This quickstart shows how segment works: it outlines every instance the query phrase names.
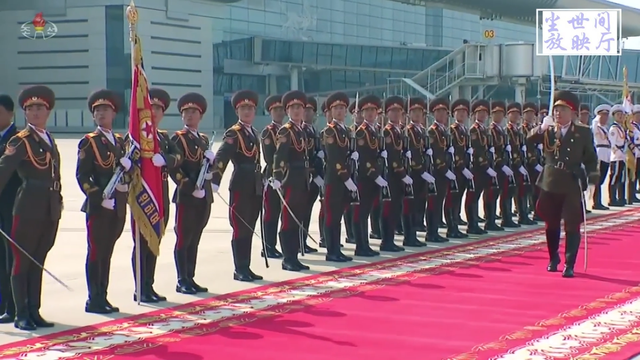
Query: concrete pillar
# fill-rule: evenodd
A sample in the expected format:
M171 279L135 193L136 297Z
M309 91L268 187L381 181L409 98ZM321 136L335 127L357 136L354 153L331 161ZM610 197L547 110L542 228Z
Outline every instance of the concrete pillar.
M515 92L514 97L516 102L523 103L526 101L526 97L525 90L526 88L524 84L517 84L515 87Z
M451 97L450 101L452 102L461 98L461 94L460 87L458 86L453 86L451 89L451 93L450 97Z
M278 93L277 84L277 79L276 75L272 74L268 74L270 75L267 75L267 87L266 91L268 95L273 95Z
M468 100L471 100L472 96L472 87L470 86L461 86L459 87L460 91L459 92L460 98Z
M296 67L291 66L289 70L290 72L290 85L291 89L289 90L298 90L299 78L299 69Z

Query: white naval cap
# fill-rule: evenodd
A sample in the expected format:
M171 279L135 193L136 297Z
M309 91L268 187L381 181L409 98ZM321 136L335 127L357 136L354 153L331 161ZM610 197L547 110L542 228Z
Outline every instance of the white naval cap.
M640 113L640 105L634 105L632 110L633 114Z
M613 115L614 114L618 112L625 112L625 109L623 105L619 104L616 104L612 106L610 111Z
M598 115L601 112L611 112L611 106L607 104L602 104L598 106L597 106L594 111L594 115Z

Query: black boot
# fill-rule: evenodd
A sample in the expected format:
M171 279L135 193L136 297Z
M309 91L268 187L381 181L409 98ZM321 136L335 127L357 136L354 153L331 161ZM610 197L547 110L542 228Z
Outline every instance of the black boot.
M382 205L377 205L379 206L374 206L371 212L370 219L370 223L371 231L369 235L370 240L371 239L380 239L382 238L381 234L380 221L381 209Z
M140 302L143 303L158 303L159 301L156 297L155 298L150 290L151 288L147 281L143 280L143 283L140 290ZM134 292L133 297L134 302L138 302L137 293L137 285L136 283L136 288Z
M434 210L428 210L426 214L427 222L427 227L426 240L427 242L440 243L448 242L450 239L443 237L439 234L439 222L440 222L438 214L436 214Z
M243 254L240 249L237 245L236 241L232 240L231 243L233 260L234 264L234 268L233 279L237 281L246 282L253 282L254 280L251 275L248 271L248 265L245 264L243 260ZM280 236L280 243L282 247L284 237Z
M558 253L560 240L560 229L546 229L545 233L549 257L549 262L547 268L547 272L558 272L558 266L560 263L560 257Z
M566 239L565 250L565 267L562 276L566 278L570 278L574 277L574 268L578 253L580 245L581 240L581 236L579 232L567 232L565 235Z
M504 231L504 228L496 224L497 215L496 214L496 200L490 200L484 204L484 206L486 221L484 227L485 231Z
M147 273L148 277L149 291L156 301L161 302L167 301L166 296L161 295L157 293L153 287L155 280L155 273L157 260L157 256L153 256L147 261L148 269Z
M325 236L328 236L327 243L327 255L325 256L325 260L331 262L348 262L353 260L353 258L345 255L341 250L340 237L340 226L338 226L334 229L325 228Z
M521 225L535 225L538 223L537 222L529 218L529 214L527 202L527 196L522 196L520 197L519 197L517 202L518 210L518 223Z
M627 200L626 191L626 183L624 182L622 182L617 185L618 199L620 203L624 206L628 204Z
M31 319L29 315L28 304L28 281L27 274L11 275L11 284L13 291L13 295L16 312L14 323L14 327L20 330L27 331L32 331L36 330L36 326Z
M413 224L413 218L412 214L403 214L401 219L401 223L403 230L404 237L403 242L403 246L410 247L422 247L427 245L425 243L421 242L417 239L417 233L416 229Z
M368 257L375 257L381 254L370 247L368 235L368 226L367 222L354 222L354 228L356 231L356 247L354 253L355 256Z
M0 310L2 313L0 316L0 324L6 324L14 322L15 316L16 311L13 299L13 295L11 289L11 285L10 276L6 279L10 280L0 288L1 293L0 298Z
M195 288L190 284L188 277L188 273L186 265L186 255L185 250L181 249L174 249L174 261L175 261L178 280L175 288L177 293L187 294L192 295L197 293Z
M466 238L469 236L461 232L460 232L456 221L455 220L455 215L453 209L446 209L445 212L445 220L447 224L447 238L451 238L455 239Z
M380 246L380 251L389 252L399 252L404 251L404 248L396 245L394 241L398 226L392 222L389 218L385 218L385 223L381 226L382 234L382 240Z
M465 211L468 222L466 233L470 235L483 235L489 233L483 229L479 226L478 219L478 213L477 211L478 207L478 203L468 203L465 207Z
M619 207L624 206L624 205L618 197L617 184L613 185L609 185L608 190L609 188L609 195L610 199L608 205L610 207Z
M106 314L111 313L107 306L103 297L100 283L99 264L95 261L88 261L85 266L88 293L88 297L85 303L85 313Z
M504 199L501 195L500 200L500 209L502 216L501 227L506 228L518 228L522 226L513 221L512 216L513 216L512 207L512 200L511 195Z
M604 206L602 203L602 186L598 185L596 185L594 190L593 197L593 209L596 210L609 210L609 207Z

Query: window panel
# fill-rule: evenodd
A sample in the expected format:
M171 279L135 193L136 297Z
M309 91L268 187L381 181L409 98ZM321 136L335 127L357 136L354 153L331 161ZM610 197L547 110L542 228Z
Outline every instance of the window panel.
M377 53L377 48L372 46L363 46L362 49L362 55L361 66L364 67L373 68L377 67L376 61Z
M249 19L248 9L245 8L232 6L231 9L231 19L234 20L239 20L248 21Z
M392 51L391 67L389 68L396 69L407 69L407 62L408 50L405 49L395 48Z
M306 43L303 46L303 56L302 63L307 64L316 64L318 61L318 44Z
M390 48L377 47L377 56L376 67L379 68L387 69L391 69L393 68L392 63L392 49Z
M350 45L346 47L347 49L346 65L350 67L357 67L364 66L362 61L363 51L363 47L361 46L352 46Z
M289 57L289 61L287 62L298 63L303 63L304 51L304 44L300 42L291 42Z
M276 44L274 57L275 61L284 62L292 62L291 55L291 43L286 41L275 41Z
M346 64L347 52L347 46L341 45L332 45L332 50L331 65L336 66L345 66Z
M324 44L319 44L317 47L317 64L320 65L331 65L332 63L332 45ZM305 57L305 62L307 61ZM306 45L305 48L306 50Z

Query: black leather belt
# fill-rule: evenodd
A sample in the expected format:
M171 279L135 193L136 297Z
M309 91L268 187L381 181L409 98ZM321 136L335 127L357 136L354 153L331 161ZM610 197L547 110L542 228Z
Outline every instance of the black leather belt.
M606 148L610 149L611 147L610 145L602 144L598 144L597 143L596 148Z
M25 184L33 186L46 187L47 187L51 190L56 191L60 191L61 187L61 185L60 181L56 180L43 180L31 179L27 179L23 181Z

